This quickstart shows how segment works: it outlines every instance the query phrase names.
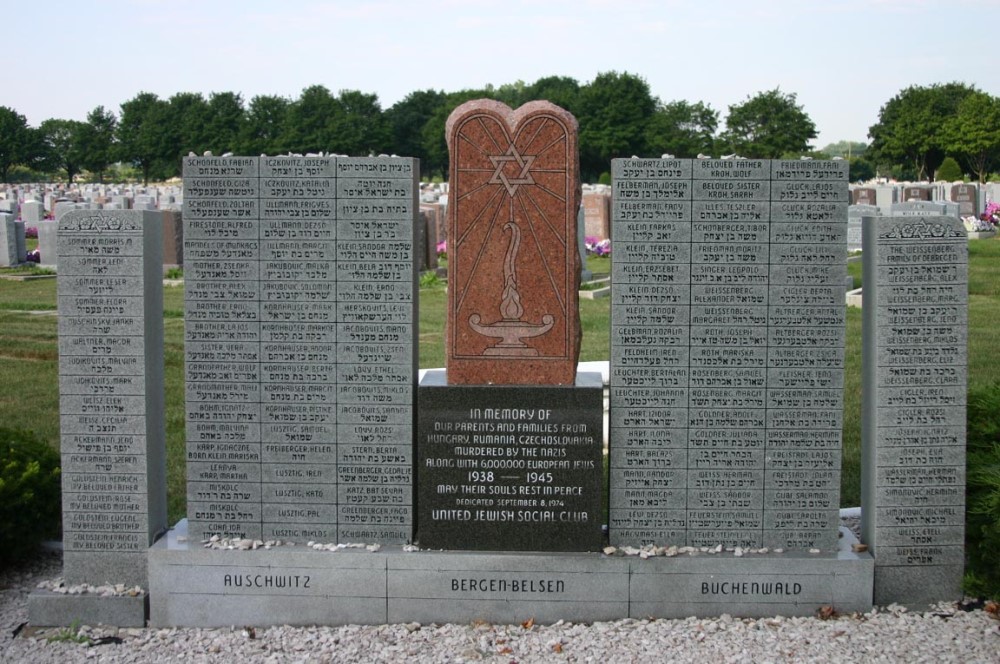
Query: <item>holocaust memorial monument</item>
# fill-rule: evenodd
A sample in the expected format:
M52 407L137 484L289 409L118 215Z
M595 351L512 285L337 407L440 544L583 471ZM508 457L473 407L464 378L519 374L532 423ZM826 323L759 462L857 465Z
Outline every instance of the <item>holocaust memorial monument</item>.
M450 158L446 367L418 372L418 162L403 157L283 156L188 156L184 161L186 519L166 524L160 217L146 211L72 211L58 222L60 372L66 575L81 591L70 595L40 589L31 596L31 623L189 626L590 621L653 617L811 615L824 606L846 613L893 602L916 606L958 595L962 565L967 252L958 220L937 216L864 216L865 291L864 543L839 521L845 361L845 288L849 199L846 161L637 158L613 160L609 431L603 432L605 389L600 374L577 370L581 343L578 126L571 114L545 101L513 109L487 99L459 105L446 124Z

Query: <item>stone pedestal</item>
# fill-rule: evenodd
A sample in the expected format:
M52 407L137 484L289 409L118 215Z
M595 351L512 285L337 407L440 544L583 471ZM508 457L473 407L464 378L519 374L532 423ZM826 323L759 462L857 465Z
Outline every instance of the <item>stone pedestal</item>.
M603 386L599 373L579 373L575 386L448 386L444 371L429 371L418 388L417 485L417 517L416 540L421 548L502 551L599 551L603 545L601 509L603 490Z

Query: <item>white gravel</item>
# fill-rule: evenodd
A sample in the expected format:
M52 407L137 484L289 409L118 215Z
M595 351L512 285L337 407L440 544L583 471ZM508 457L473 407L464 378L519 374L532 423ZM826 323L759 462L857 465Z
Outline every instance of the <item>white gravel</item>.
M16 638L13 634L27 619L26 596L39 582L61 574L61 560L54 554L26 568L0 571L0 662L62 663L81 662L217 662L391 662L414 661L443 662L648 662L655 661L712 663L747 662L925 662L1000 663L1000 620L980 608L970 611L951 605L940 605L935 612L914 613L892 608L823 620L816 618L737 619L728 616L712 619L658 620L626 620L593 624L519 625L400 625L297 628L279 627L249 631L239 626L232 629L135 629L81 628L80 635L94 641L108 636L107 642L90 644L64 639L76 633L69 629L23 630Z

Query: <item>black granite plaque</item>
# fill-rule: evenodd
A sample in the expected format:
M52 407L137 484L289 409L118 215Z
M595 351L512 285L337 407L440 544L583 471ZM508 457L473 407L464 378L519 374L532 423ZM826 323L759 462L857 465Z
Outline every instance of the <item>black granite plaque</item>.
M579 373L576 386L448 386L443 371L430 371L420 383L417 442L417 542L422 548L509 551L598 551L602 545L602 386L599 374Z

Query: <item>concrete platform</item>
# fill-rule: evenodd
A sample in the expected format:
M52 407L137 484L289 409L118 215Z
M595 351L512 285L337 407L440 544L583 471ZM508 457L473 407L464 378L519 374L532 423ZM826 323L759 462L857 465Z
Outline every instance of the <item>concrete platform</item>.
M146 623L149 595L135 597L123 596L112 596L106 597L94 594L73 595L58 593L37 588L28 595L28 613L30 625L34 627L69 626L74 624L94 626L99 625L111 625L121 627L144 627Z
M184 541L186 525L183 521L149 551L150 626L313 625L468 622L517 623L532 618L538 623L603 621L626 618L709 616L725 613L736 616L812 615L822 606L833 606L838 612L867 611L872 607L873 559L868 553L852 553L853 535L843 527L840 550L837 554L701 554L643 560L637 557L588 553L502 553L423 551L405 552L399 547L386 547L374 554L363 550L315 551L302 546L250 551L217 551Z

